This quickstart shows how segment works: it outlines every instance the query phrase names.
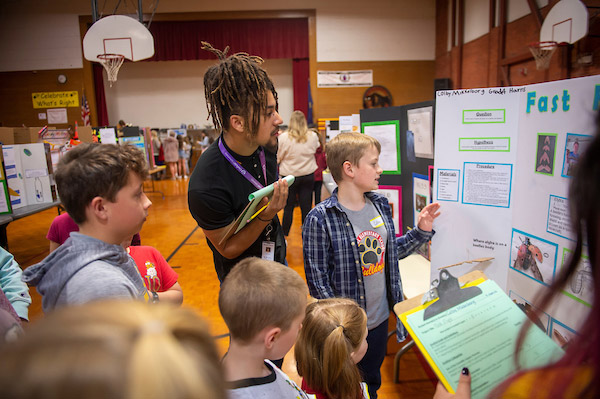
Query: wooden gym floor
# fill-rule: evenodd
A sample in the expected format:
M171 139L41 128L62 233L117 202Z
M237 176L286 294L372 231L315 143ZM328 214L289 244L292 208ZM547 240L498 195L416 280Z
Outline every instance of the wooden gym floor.
M209 321L220 350L224 353L228 345L227 328L219 313L217 300L219 288L219 283L213 266L212 253L207 245L205 237L189 213L187 203L187 180L174 181L164 180L155 182L154 188L163 192L165 196L164 200L160 193L149 192L148 196L153 203L141 232L142 244L157 248L179 275L179 280L184 292L184 306L192 307ZM395 398L427 399L432 398L435 386L426 373L414 349L403 356L400 363L400 384L393 383L393 356L402 345L395 342L395 338L390 338L388 346L388 352L382 368L382 386L379 392L379 399ZM48 210L10 223L7 228L9 250L14 256L23 269L40 261L48 254L48 242L45 237L52 220L57 214L56 208ZM296 208L292 229L288 238L288 248L287 259L290 266L304 278L301 235L300 230L300 210ZM43 316L41 309L41 299L34 287L30 289L33 300L29 313L32 322ZM286 357L283 369L299 383L300 378L296 375L292 349ZM151 189L150 181L146 183L146 191Z

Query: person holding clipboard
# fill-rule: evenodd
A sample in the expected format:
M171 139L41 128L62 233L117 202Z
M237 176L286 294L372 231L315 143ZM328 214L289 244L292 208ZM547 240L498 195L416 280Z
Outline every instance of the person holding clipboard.
M206 236L208 244L213 253L214 263L218 278L222 282L234 265L244 258L253 256L285 264L286 246L277 212L284 208L288 195L288 182L279 179L275 154L264 150L264 146L269 144L277 134L283 121L278 112L277 94L270 78L261 66L262 58L241 53L227 56L228 47L223 51L218 50L203 41L203 48L218 56L219 63L209 68L204 77L205 93L208 111L216 128L222 132L219 138L200 157L190 179L188 194L189 210ZM227 233L248 204L248 195L272 183L274 190L269 202L265 196L257 209L267 206L239 231L227 237Z

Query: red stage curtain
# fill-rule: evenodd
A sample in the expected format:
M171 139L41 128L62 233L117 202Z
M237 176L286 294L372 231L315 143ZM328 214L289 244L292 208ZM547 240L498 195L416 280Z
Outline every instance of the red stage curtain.
M149 28L154 38L155 55L146 61L164 61L214 59L216 55L201 49L201 41L208 42L221 51L227 46L231 47L228 54L243 52L267 59L288 58L293 59L293 74L294 108L303 111L307 116L308 106L309 51L308 40L308 18L287 18L283 19L222 20L206 21L154 21ZM98 64L94 64L94 75L98 121L100 126L108 125L108 119L103 82L102 67Z
M201 41L208 42L218 49L223 50L226 46L230 47L229 55L240 51L259 56L265 59L276 58L290 58L295 59L308 58L308 18L292 18L286 19L219 20L209 21L156 21L151 24L150 30L154 38L155 54L149 61L193 60L202 59L215 59L214 55L207 51L201 50Z
M294 110L302 111L307 118L309 117L308 112L308 93L309 71L309 61L307 57L306 59L293 59L293 86L294 106ZM312 121L308 121L308 123L312 123Z
M109 123L104 87L103 80L103 67L97 63L92 63L93 71L95 90L96 108L98 120L98 126L107 126Z

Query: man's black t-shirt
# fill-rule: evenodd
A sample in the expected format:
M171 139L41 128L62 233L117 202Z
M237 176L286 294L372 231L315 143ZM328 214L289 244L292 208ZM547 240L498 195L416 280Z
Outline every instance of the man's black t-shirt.
M200 157L190 178L188 194L189 210L200 227L207 230L212 230L222 228L233 222L241 213L248 203L248 195L258 189L234 168L222 154L216 140ZM243 253L235 259L224 258L207 238L208 245L212 249L216 272L221 282L236 263L245 258L253 256L261 257L262 251L262 242L266 240L268 225L257 240ZM236 160L263 185L264 179L259 157L260 149L250 156L241 156L233 152L223 141L224 146ZM286 249L283 232L277 215L271 223L272 229L269 235L270 240L275 242L275 261L285 264ZM275 183L277 177L276 155L265 150L267 177L267 184Z

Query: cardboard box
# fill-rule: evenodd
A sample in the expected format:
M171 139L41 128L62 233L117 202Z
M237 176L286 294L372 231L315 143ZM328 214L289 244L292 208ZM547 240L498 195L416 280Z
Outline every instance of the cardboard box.
M15 132L15 128L7 127L0 127L0 144L5 145L10 145L15 144L14 139Z
M78 126L78 132L79 140L82 142L88 143L92 143L93 141L93 134L92 127L90 126Z
M14 144L20 144L37 143L39 140L39 133L42 127L26 127L24 128L15 128L14 140Z

